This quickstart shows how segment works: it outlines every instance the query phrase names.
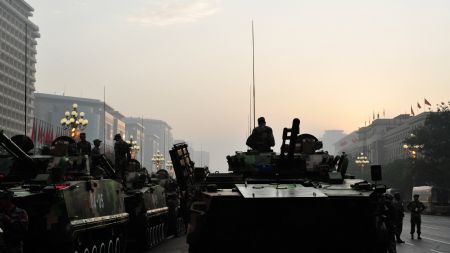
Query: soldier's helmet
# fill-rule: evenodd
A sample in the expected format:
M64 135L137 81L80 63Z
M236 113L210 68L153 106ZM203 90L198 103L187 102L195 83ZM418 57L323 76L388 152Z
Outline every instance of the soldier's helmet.
M169 174L167 170L163 169L161 169L157 171L156 174L157 178L160 179L167 179L169 178Z
M102 141L98 139L94 139L96 140L93 140L93 142L96 146L98 144L99 146Z
M388 193L384 193L383 196L384 198L390 201L394 200L393 199L393 196L392 195Z
M121 134L117 134L114 136L114 140L117 141L122 139L122 138Z
M264 117L259 117L258 120L258 124L261 124L266 123L266 122Z

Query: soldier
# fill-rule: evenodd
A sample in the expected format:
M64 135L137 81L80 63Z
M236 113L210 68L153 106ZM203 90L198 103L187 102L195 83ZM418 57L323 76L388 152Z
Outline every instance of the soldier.
M400 236L402 232L403 223L404 213L404 207L403 202L401 198L400 193L396 192L394 195L393 205L395 210L395 234L397 243L405 243L403 242L405 241L401 240Z
M410 212L411 210L411 221L410 219L411 225L411 239L415 239L414 238L415 227L417 226L417 235L418 235L417 239L421 240L421 213L426 209L425 205L421 202L419 200L419 196L420 195L416 194L412 197L414 197L414 201L410 202L407 207Z
M94 143L94 147L91 152L92 157L93 156L98 155L96 156L101 155L100 146L102 141L98 139L96 139L92 142Z
M131 159L130 145L123 140L121 134L116 134L114 138L115 142L114 148L115 152L115 167L116 171L120 173L122 179L125 179L126 168L129 160Z
M6 253L23 253L23 240L25 236L28 229L28 216L26 211L18 207L12 202L13 194L11 191L0 190L0 226L4 231L4 242L6 245Z
M77 148L78 152L82 155L88 155L88 157L91 153L91 146L90 142L86 141L86 134L84 133L80 133L80 140L77 144Z
M272 129L270 127L266 126L265 118L264 117L260 117L259 119L258 117L258 127L254 128L251 135L247 138L246 145L250 147L250 148L259 152L271 152L271 147L275 146L275 142Z

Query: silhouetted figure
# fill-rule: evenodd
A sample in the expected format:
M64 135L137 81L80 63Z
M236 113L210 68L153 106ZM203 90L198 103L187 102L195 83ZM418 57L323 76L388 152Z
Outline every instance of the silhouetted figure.
M393 196L389 194L385 193L383 196L385 199L385 207L386 223L388 234L388 252L391 253L396 253L396 248L395 237L396 231L395 227L396 217L395 212L396 212L395 208L393 204Z
M90 156L91 152L91 146L90 142L86 141L86 134L84 133L80 133L80 140L77 144L77 148L78 152L82 155L86 155Z
M115 166L116 172L117 172L121 175L122 179L125 179L125 174L128 162L131 158L130 145L123 140L121 135L120 134L116 134L114 138L115 142L114 148L115 152Z
M421 202L419 200L419 196L420 195L416 194L412 197L414 197L414 201L410 202L407 207L408 209L411 213L411 239L414 239L414 234L416 226L417 228L417 235L418 235L417 239L421 239L420 234L421 236L421 213L426 209L425 205Z
M102 141L98 139L96 139L92 142L94 143L94 147L91 152L92 157L93 156L97 155L101 155L101 153L100 146Z
M393 204L395 211L395 234L397 243L404 243L400 236L401 236L403 224L404 212L404 207L403 202L401 198L400 193L395 193L394 196Z
M260 117L259 119L258 117L258 127L254 128L251 135L247 138L246 145L250 147L250 148L259 152L272 152L271 147L275 146L275 142L272 129L270 127L266 126L266 123L264 117Z
M0 190L0 226L4 232L4 241L6 248L3 252L10 253L23 253L23 239L25 238L28 228L28 216L26 211L18 207L12 202L13 194L12 192L4 190Z

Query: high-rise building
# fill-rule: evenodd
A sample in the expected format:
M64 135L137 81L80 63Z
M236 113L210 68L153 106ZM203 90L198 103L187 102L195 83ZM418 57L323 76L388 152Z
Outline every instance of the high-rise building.
M37 40L40 36L38 27L28 19L34 10L29 4L22 0L0 0L0 129L4 130L6 134L10 136L24 133L31 134L32 121L34 114L34 102L35 78L36 50Z

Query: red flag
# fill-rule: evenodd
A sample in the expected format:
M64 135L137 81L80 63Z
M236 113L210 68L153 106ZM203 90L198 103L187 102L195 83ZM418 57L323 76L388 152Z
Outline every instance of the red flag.
M424 104L429 105L427 106L431 106L431 103L426 100L428 99L424 98Z
M417 104L418 109L421 109L421 106L418 101Z
M411 115L414 116L415 116L415 114L411 105Z

